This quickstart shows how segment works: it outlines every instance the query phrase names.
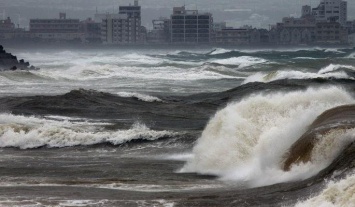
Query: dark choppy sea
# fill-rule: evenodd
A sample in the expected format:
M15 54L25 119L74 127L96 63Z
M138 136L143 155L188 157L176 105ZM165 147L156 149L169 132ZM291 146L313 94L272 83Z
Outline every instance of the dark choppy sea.
M0 206L207 206L340 206L353 207L355 200L355 49L321 49L257 50L197 49L185 51L161 50L42 50L30 51L6 49L41 69L37 71L8 71L0 73Z

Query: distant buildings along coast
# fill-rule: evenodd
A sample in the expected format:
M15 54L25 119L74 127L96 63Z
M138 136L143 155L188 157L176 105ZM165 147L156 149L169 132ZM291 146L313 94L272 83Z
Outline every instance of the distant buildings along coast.
M84 44L122 45L163 44L189 44L246 45L355 45L355 20L349 21L347 17L347 1L339 0L321 0L318 6L314 8L308 5L301 7L302 15L298 17L284 17L281 22L271 25L268 29L256 28L246 25L239 28L230 27L224 22L214 22L213 14L188 9L184 6L173 8L173 12L170 17L163 17L152 20L152 29L150 30L141 25L141 7L138 0L135 0L133 5L119 7L119 11L115 13L95 14L94 18L83 20L68 18L65 13L60 13L59 18L45 19L30 19L29 30L16 27L10 18L0 20L0 41L37 42L70 42Z

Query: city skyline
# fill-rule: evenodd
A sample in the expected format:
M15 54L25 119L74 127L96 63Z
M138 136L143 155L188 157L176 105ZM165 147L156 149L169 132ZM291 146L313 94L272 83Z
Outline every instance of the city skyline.
M253 0L246 2L239 0L235 1L227 0L223 0L217 3L211 0L204 1L198 0L188 0L184 1L180 0L165 1L159 0L141 0L140 4L142 7L142 25L149 29L152 27L151 20L161 17L169 17L174 6L181 6L185 3L187 8L193 9L197 8L201 11L207 11L213 13L215 22L219 22L226 21L228 26L239 27L245 25L250 25L254 27L266 28L270 25L280 21L284 16L293 16L297 17L301 15L301 6L306 4L314 7L319 4L319 0L302 0L296 1L278 0L274 0L269 3L258 0ZM69 18L74 18L85 19L88 17L93 17L96 11L103 13L109 12L112 13L118 11L118 7L131 4L131 0L119 0L121 1L104 0L99 2L91 0L62 0L58 1L28 0L24 1L14 0L4 0L4 4L0 6L1 18L9 15L18 26L28 28L29 19L34 18L57 18L57 12L66 12ZM352 11L355 11L355 2L348 1L348 15L349 19L355 19Z

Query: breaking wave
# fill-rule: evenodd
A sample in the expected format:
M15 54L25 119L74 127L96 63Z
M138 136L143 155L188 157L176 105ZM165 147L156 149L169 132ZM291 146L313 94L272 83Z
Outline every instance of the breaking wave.
M237 68L243 68L258 64L265 63L267 62L267 60L250 56L241 56L239 57L231 57L233 58L214 60L210 61L210 63L214 63L224 65L235 65L239 67Z
M337 65L333 64L331 64L326 67L321 69L318 73L319 74L323 74L335 71L340 69L344 69L355 70L355 67L350 65L343 65L335 64Z
M103 127L111 124L105 123L73 122L67 120L61 121L41 119L34 117L17 116L9 114L0 114L0 147L14 147L23 149L43 147L55 148L76 146L79 145L91 145L103 143L110 143L114 145L118 145L135 140L154 140L165 137L170 137L178 134L176 132L166 131L158 131L152 130L143 124L139 123L135 123L130 129L111 131Z
M123 97L127 97L125 98L130 97L137 98L139 100L147 102L163 102L160 98L148 95L138 93L128 92L121 92L117 93L119 95L117 96Z
M266 74L261 72L259 72L248 77L244 80L243 84L253 82L269 82L277 80L286 79L310 79L321 78L326 79L330 78L341 79L353 79L353 77L349 76L350 75L346 73L346 70L355 70L355 66L347 65L331 64L321 69L316 73L312 72L307 72L295 70L274 71Z
M250 187L262 186L271 184L305 179L311 177L330 164L345 144L354 141L355 129L334 129L325 134L313 151L311 162L295 164L288 170L283 170L283 163L285 154L292 145L307 131L307 127L323 112L331 108L342 105L354 103L353 97L342 88L334 87L315 89L311 88L305 91L300 91L285 93L263 94L253 95L238 102L232 103L214 115L206 127L193 150L193 158L188 161L181 171L186 172L195 172L203 174L212 174L217 175L226 180L233 180L243 185Z
M232 52L234 50L229 50L221 48L218 48L214 50L207 54L214 55L218 55Z

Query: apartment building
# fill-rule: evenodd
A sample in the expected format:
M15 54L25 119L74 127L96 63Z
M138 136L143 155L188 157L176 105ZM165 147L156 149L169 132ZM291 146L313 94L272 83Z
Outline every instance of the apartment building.
M101 17L102 21L101 28L101 39L104 44L134 44L141 43L142 41L141 12L141 8L138 4L138 0L134 0L134 5L126 6L119 6L119 14L114 14L96 15L97 19Z
M317 8L313 8L312 11L312 15L316 17L317 22L337 22L341 24L343 26L345 26L347 21L347 2L342 0L321 0L321 1Z
M107 14L102 21L101 26L101 39L104 44L127 44L130 42L129 39L129 31L128 33L129 28L128 19L126 14Z
M80 27L80 20L78 19L67 19L65 13L60 13L59 15L59 19L30 19L30 33L34 34L35 37L44 39L61 40L80 40L82 39L84 35L81 30Z
M316 38L316 42L321 44L323 43L344 44L348 42L348 32L346 28L342 27L340 23L336 22L318 22L316 26L315 32Z
M208 13L199 13L198 10L186 10L184 5L183 7L177 7L173 8L173 13L171 16L171 43L188 43L203 44L210 43L212 38L213 26L213 21L212 14Z

